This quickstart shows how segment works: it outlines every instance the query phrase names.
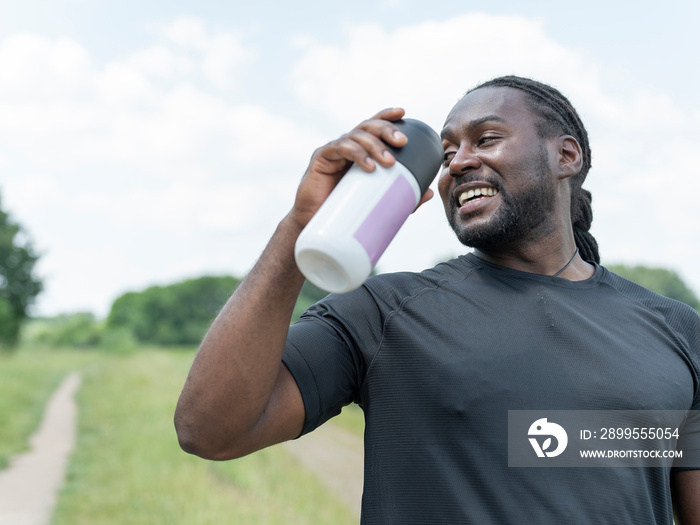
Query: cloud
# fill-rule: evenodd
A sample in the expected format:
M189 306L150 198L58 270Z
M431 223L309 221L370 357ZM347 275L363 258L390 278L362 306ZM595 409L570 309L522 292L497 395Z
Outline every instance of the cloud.
M136 52L124 59L93 66L86 50L65 39L51 40L29 35L12 36L0 44L0 69L13 73L0 77L0 139L39 169L75 172L87 164L136 165L141 169L170 178L189 177L205 163L206 159L223 155L232 162L252 163L264 157L267 161L308 159L310 149L318 144L318 135L309 128L276 115L261 107L236 104L232 97L199 87L203 78L208 78L207 63L216 71L228 71L225 65L254 55L254 51L240 50L234 35L219 33L208 37L203 23L192 19L181 19L161 29L166 42ZM293 137L275 148L265 147L259 136L269 134L278 137L281 132ZM201 51L200 55L188 57L182 48ZM58 91L47 86L62 85Z
M224 89L230 88L238 82L242 66L256 58L257 52L253 49L246 47L242 42L242 37L239 33L225 32L210 33L203 21L192 17L181 17L168 24L155 26L155 32L169 43L174 44L181 50L185 52L195 52L198 58L195 63L201 72L204 78L217 88Z
M10 97L15 104L22 103L52 100L59 96L80 95L86 82L90 65L89 55L84 49L70 39L60 38L53 42L32 34L18 34L7 37L0 47L0 93L6 98Z
M4 206L8 206L27 229L43 256L39 270L50 277L38 309L61 303L78 306L77 295L103 294L97 309L104 314L104 290L125 285L129 277L104 277L105 268L116 270L112 261L141 258L137 246L150 251L154 239L175 244L186 240L202 242L200 261L228 261L229 271L242 273L256 254L240 250L232 256L223 255L231 247L217 237L225 234L268 235L276 216L293 201L294 187L312 150L322 142L317 131L258 106L238 103L234 91L220 91L222 87L239 85L244 80L242 66L254 62L255 49L243 47L239 34L209 31L203 21L180 19L159 28L153 44L121 58L101 63L93 59L86 48L66 38L51 39L33 35L12 35L0 42L0 84L0 185ZM161 246L141 263L139 272L131 265L122 269L139 282L147 281L146 268L151 268L151 275L171 275L155 262L169 250ZM62 296L76 275L82 275L72 299ZM274 200L269 212L261 216L261 195ZM69 267L70 253L80 254L80 270ZM82 288L89 279L104 279L108 282ZM194 263L164 266L194 269ZM103 247L108 242L120 245L108 250ZM90 276L88 266L98 269Z
M470 14L439 22L431 21L390 31L373 24L347 28L343 45L327 46L307 38L306 52L294 69L292 75L299 99L311 108L323 110L348 123L355 122L360 114L370 115L383 107L401 104L412 114L440 125L447 111L466 90L477 83L499 75L514 73L550 81L560 79L578 92L596 90L597 75L594 67L585 55L567 49L546 36L541 21L510 17ZM304 45L304 39L299 39L299 45Z
M138 70L146 73L153 78L166 81L194 75L196 67L196 62L190 57L177 53L164 44L158 44L148 48L137 51L127 58L126 63L130 66Z
M514 74L534 78L553 85L566 94L582 114L630 129L649 124L679 125L684 119L684 112L674 104L668 95L645 90L643 86L622 98L605 89L601 67L582 50L567 48L548 36L541 20L518 17L481 14L465 14L441 22L431 21L390 31L376 24L347 27L344 41L338 45L325 45L309 36L299 35L294 43L305 52L291 73L298 99L313 111L322 111L349 125L355 124L360 116L373 114L381 108L401 104L412 114L440 127L447 112L464 92L479 83L501 75Z

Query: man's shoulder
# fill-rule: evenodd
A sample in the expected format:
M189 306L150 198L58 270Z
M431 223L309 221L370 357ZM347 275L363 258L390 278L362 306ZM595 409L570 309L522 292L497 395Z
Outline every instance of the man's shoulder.
M696 334L700 329L700 316L697 311L687 304L677 300L659 294L621 276L605 268L605 272L602 281L615 289L617 293L629 300L635 302L665 318L668 323L683 331L688 330Z
M447 261L441 262L432 267L419 272L397 272L380 274L369 278L364 285L368 289L386 296L397 296L404 297L412 295L429 288L435 288L441 285L463 281L476 266L468 255L463 255Z
M356 323L381 326L387 317L400 310L405 304L433 297L432 293L440 293L443 288L452 288L454 284L464 281L475 267L465 255L440 263L433 267L419 272L403 272L383 273L369 277L358 289L342 294L330 294L310 307L300 318L301 322L321 319L334 320L345 325Z

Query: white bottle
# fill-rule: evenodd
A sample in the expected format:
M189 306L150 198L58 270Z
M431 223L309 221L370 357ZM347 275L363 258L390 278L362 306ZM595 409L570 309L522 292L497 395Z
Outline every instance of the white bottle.
M409 139L403 148L387 147L398 161L390 168L377 167L373 172L366 172L356 165L351 167L299 236L295 248L295 260L303 275L315 285L330 292L344 293L359 287L370 274L376 263L407 218L411 214L437 174L443 155L441 140L429 126L418 120L404 119L393 123Z

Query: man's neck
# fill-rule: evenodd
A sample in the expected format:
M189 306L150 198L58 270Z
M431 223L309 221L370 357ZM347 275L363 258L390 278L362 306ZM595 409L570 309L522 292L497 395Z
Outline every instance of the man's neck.
M501 250L475 249L474 254L481 259L494 264L520 271L545 275L552 275L572 281L578 281L590 278L594 272L594 266L582 259L577 251L573 236L562 241L551 239L547 242L533 243L517 246L510 246Z

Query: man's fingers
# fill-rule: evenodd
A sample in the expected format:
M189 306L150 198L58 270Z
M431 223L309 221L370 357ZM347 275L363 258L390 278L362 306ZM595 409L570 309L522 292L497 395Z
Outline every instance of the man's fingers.
M367 156L377 162L384 167L388 167L394 164L395 160L393 156L387 147L388 137L391 137L395 130L394 126L388 127L386 121L371 121L362 129L356 129L349 133L347 137L365 151ZM398 141L394 137L393 142Z
M376 113L371 119L378 119L391 121L395 121L401 119L405 114L405 109L398 107L394 108L386 108Z
M379 125L375 122L369 122L361 128L359 127L330 144L332 148L331 154L358 164L367 171L373 171L375 167L375 162L385 167L389 167L395 163L395 159L387 147L384 137L393 137L392 142L405 143L406 139L394 136L395 128Z
M384 167L390 167L395 163L395 159L387 147L387 144L396 147L403 147L407 141L406 136L398 130L393 121L400 119L405 113L402 108L389 108L379 112L373 117L361 123L348 133L329 143L319 150L320 158L324 158L334 163L341 161L357 164L366 171L373 171L378 164Z
M359 136L361 132L354 131L331 143L331 150L330 154L336 158L349 161L359 165L366 171L373 171L376 166L372 156L378 156L381 158L381 150L386 148L383 144L379 145L372 143L371 139Z
M397 147L403 147L407 141L406 136L398 130L391 120L399 120L406 113L400 108L390 108L379 112L374 117L363 122L350 132L339 139L338 144L338 151L348 159L359 164L365 169L370 171L374 169L374 161L385 167L393 166L395 159L388 149L387 144Z
M387 143L393 146L400 147L404 146L408 139L396 127L393 122L403 118L405 112L403 108L388 108L377 113L372 118L365 121L355 128L365 130L380 138Z

